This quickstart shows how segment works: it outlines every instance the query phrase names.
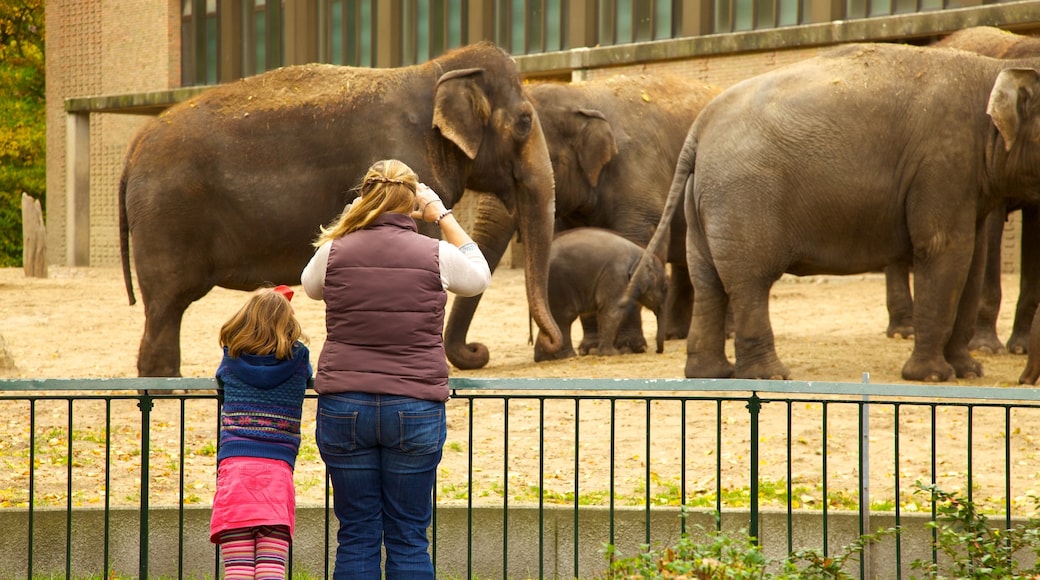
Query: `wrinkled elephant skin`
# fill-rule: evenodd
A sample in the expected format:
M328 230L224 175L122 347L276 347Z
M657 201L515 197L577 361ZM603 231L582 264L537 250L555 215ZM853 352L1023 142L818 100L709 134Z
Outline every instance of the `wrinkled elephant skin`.
M316 64L286 67L217 87L166 111L140 131L131 144L120 186L120 230L124 272L131 303L135 302L130 273L130 243L146 319L138 360L140 376L180 376L180 326L185 309L215 286L248 291L264 284L298 284L320 226L330 223L353 196L352 189L375 160L396 157L407 164L452 207L467 188L492 193L520 217L519 228L527 246L526 281L532 316L546 336L544 347L554 353L562 341L545 301L546 270L553 231L554 193L551 164L537 115L523 88L516 64L506 53L488 42L457 49L422 65L393 69L369 69ZM475 234L478 245L487 242Z
M571 83L533 82L528 87L547 140L556 182L556 232L579 227L596 227L610 230L644 247L653 235L664 206L675 165L689 127L706 104L719 93L720 89L693 79L663 75L629 75ZM665 314L668 338L683 338L687 335L693 296L685 264L685 219L677 214L671 224L669 244L658 255L671 264L672 274ZM488 362L480 345L467 344L457 328L467 329L480 298L455 298L445 335L448 358L458 368L480 368ZM502 208L490 202L481 206L482 221L487 224L509 221ZM581 317L587 340L597 342L595 316ZM485 254L497 261L510 242L507 236L501 238L495 249L485 248ZM622 335L642 336L641 328L635 328L636 317L623 326ZM496 227L497 232L507 232L507 227Z
M696 296L685 365L686 377L789 378L790 372L777 356L768 310L770 288L783 275L850 274L873 271L914 256L914 348L901 373L906 380L940 381L981 375L983 369L968 351L981 293L983 240L980 231L984 216L1006 199L1029 194L1029 201L1040 203L1040 150L1031 136L1040 133L1040 59L998 60L965 52L880 43L847 45L731 86L708 105L691 128L677 165L662 221L669 220L680 198L685 200L688 264ZM733 309L735 362L729 362L725 350L727 306ZM646 251L649 256L659 246L660 229Z
M599 356L617 355L623 352L646 352L646 341L642 333L640 305L655 313L658 322L657 353L663 352L663 321L661 317L667 292L667 278L664 265L655 257L648 274L641 277L639 288L633 292L634 301L625 300L625 291L644 251L642 247L611 231L598 228L575 228L560 233L554 241L550 255L548 290L549 306L553 317L563 334L564 347L554 354L546 354L536 345L534 355L535 362L560 359L576 356L570 337L571 324L580 316L589 315L597 320L598 338L596 345L583 343L579 350L583 354L589 354L593 348ZM620 336L622 323L634 317L638 335Z
M1015 354L1025 354L1029 352L1031 322L1040 302L1040 207L1032 202L1020 200L1008 200L999 206L987 217L986 234L985 271L982 296L970 346L972 350L993 354L1008 352ZM935 47L954 48L996 58L1013 59L1040 57L1040 39L1008 32L998 28L981 26L962 29L931 45ZM1001 288L1001 255L1004 227L1008 214L1021 209L1022 235L1020 262L1020 288L1011 334L1005 346L999 339L996 327L1002 295ZM899 263L886 268L887 301L889 314L888 336L908 338L913 335L913 303L909 282L909 263Z

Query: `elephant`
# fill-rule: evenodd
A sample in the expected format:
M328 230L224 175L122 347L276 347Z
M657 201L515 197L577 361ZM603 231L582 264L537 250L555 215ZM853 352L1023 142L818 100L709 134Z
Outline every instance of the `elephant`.
M320 226L331 222L354 196L352 189L375 160L396 157L409 166L452 207L467 188L495 194L511 212L526 243L526 292L546 352L554 353L563 345L559 330L549 313L546 296L548 258L553 234L554 184L550 157L536 111L521 82L516 61L492 43L484 42L456 49L423 64L389 70L317 64L284 67L209 90L164 112L141 129L130 144L119 188L120 232L123 272L131 304L135 303L130 268L130 241L146 320L138 358L139 376L180 376L180 326L185 309L215 286L249 291L263 284L298 284ZM478 218L471 237L485 249L496 224L485 224ZM422 232L439 237L436 228L423 227Z
M548 304L553 317L563 334L563 347L555 354L544 353L538 345L545 341L535 342L534 357L535 362L576 357L570 338L570 326L579 316L590 315L595 317L599 331L595 343L586 335L579 348L581 354L588 354L594 347L600 356L616 355L626 351L638 353L645 352L647 344L642 332L640 305L653 312L658 321L656 337L657 353L663 352L665 323L662 318L669 282L663 263L655 256L645 274L640 277L639 286L632 291L633 300L623 300L631 277L643 254L643 247L612 231L599 228L582 227L566 230L556 236L550 252L548 286ZM639 336L619 337L622 322L634 317L639 329Z
M770 287L783 275L852 274L880 270L887 265L912 258L914 269L914 347L901 372L905 380L941 382L955 377L981 377L984 370L968 349L981 291L983 238L979 235L985 216L1005 198L1040 200L1040 151L1035 140L1040 131L1040 59L1000 60L952 49L864 43L840 46L822 54L737 83L715 98L693 122L679 157L662 220L640 263L647 262L664 239L666 227L681 198L685 199L687 258L695 297L684 372L690 378L789 379L789 368L778 358L768 312ZM733 308L735 362L726 357L724 320L728 305Z
M1022 219L1022 238L1020 261L1020 288L1011 335L1006 344L1006 351L1016 354L1026 354L1029 350L1031 322L1040 300L1040 207L1028 201L1008 200L999 205L987 218L985 272L983 290L973 336L969 345L970 349L995 354L1005 351L1005 345L1001 343L996 328L1001 299L1001 252L1005 220L1010 212L1020 210ZM1040 57L1040 39L1016 34L994 27L980 26L960 30L932 44L936 47L954 48L996 58L1009 59ZM909 263L905 261L886 267L886 293L889 315L889 323L886 333L889 337L901 336L908 339L913 333L913 304L909 283Z
M674 167L688 128L700 111L721 89L693 79L660 75L634 75L567 83L547 81L529 83L528 88L546 137L556 183L556 232L577 227L597 227L610 230L644 247L652 237L663 208ZM673 274L666 306L669 338L685 338L693 300L686 272L684 244L685 219L678 214L672 222L671 242L659 257L669 263ZM455 298L445 332L446 351L453 366L464 369L481 368L489 362L486 348L478 343L466 344L465 332L479 304L480 297ZM497 247L484 255L501 256L510 240L510 216L495 210L497 200L482 196L478 212L501 233ZM595 341L594 317L582 317L587 339ZM626 323L622 333L642 336L642 330Z

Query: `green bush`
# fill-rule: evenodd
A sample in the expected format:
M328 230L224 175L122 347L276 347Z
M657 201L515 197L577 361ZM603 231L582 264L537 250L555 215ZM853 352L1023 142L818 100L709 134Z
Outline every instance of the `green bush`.
M849 563L858 561L865 547L886 537L898 535L899 529L893 528L862 536L835 556L826 556L815 550L797 551L781 561L770 561L746 530L730 534L695 526L697 541L687 533L674 546L652 551L646 545L638 555L624 557L612 546L607 546L606 555L610 563L606 578L613 580L698 579L772 579L777 580L852 579L853 575L844 570ZM924 579L939 580L950 578L991 578L1005 580L1040 579L1040 518L1032 515L1025 523L1010 529L994 527L972 502L937 488L917 483L918 493L927 493L936 510L936 520L927 524L935 533L935 548L939 562L915 560L910 569L922 571L924 576L911 576L912 580ZM1034 513L1040 510L1040 499L1034 497ZM1033 560L1028 567L1020 560Z

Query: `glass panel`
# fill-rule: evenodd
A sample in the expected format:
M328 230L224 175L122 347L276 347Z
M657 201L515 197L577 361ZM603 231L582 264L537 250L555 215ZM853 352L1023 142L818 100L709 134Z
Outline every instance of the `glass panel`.
M332 0L330 7L330 62L334 64L340 65L344 64L343 55L343 40L344 30L343 0Z
M450 0L448 8L447 25L447 48L453 48L462 46L462 19L463 15L462 8L462 0Z
M495 27L495 41L498 46L508 51L511 45L510 40L510 22L509 13L510 4L509 0L496 0L494 13Z
M206 61L205 84L216 84L218 80L217 68L218 52L218 27L217 18L214 16L207 15L206 22Z
M616 8L614 0L599 0L598 11L599 18L598 35L598 44L605 45L612 45L617 43L615 35L615 26Z
M892 13L892 7L891 0L868 0L869 4L869 12L868 16L889 15Z
M372 47L373 37L372 33L373 21L373 16L372 3L368 0L360 0L360 12L358 21L355 30L357 30L359 55L358 62L359 66L371 66L374 62L374 57Z
M254 70L248 72L254 74L268 70L267 49L267 14L262 3L258 1L254 17Z
M756 8L755 13L755 28L771 28L775 27L774 18L775 18L773 0L756 0L755 4Z
M654 5L654 39L665 39L673 37L672 23L673 21L673 4L671 0L655 0Z
M547 0L545 3L545 51L555 51L562 50L564 46L562 19L562 14L563 8L561 0Z
M430 2L416 2L414 27L415 33L415 62L419 63L427 61L430 57L431 31L432 24L431 19Z
M895 13L902 14L909 13L913 13L917 11L917 0L896 0L895 9Z
M538 53L544 51L543 45L544 37L544 16L542 3L537 0L526 2L527 6L525 18L525 28L526 34L525 49L525 53Z
M778 23L779 26L788 26L800 24L798 15L799 11L799 4L801 0L779 0L779 7L780 11Z
M358 12L359 14L358 0L345 0L344 9L343 41L344 45L344 64L354 66L359 65L359 58L357 41L358 35Z
M651 15L653 10L652 0L635 0L633 10L634 32L634 40L638 42L648 41L653 39L653 24Z
M447 8L444 0L432 0L430 13L429 38L429 45L426 58L420 58L420 62L433 58L445 52L446 46L445 34L446 26L446 17Z
M943 0L921 0L921 11L926 11L941 10L944 8L943 4ZM954 6L952 2L950 8L961 7L958 5Z
M510 23L510 52L513 54L524 54L525 27L524 0L512 0L509 13Z
M846 7L846 17L850 19L859 18L863 18L866 16L867 6L867 2L870 0L847 0Z
M735 0L734 10L735 10L733 29L735 31L743 31L752 29L752 4L753 0Z
M632 0L617 0L616 5L617 6L615 14L616 22L616 43L630 43L633 39L633 13Z
M732 28L731 22L732 20L732 0L716 0L715 7L715 17L714 32L721 33L730 32Z
M417 22L417 12L416 3L408 2L404 2L401 8L399 27L400 36L401 60L400 65L404 66L416 63L417 44L417 38L422 33ZM420 5L425 5L425 2L419 2Z

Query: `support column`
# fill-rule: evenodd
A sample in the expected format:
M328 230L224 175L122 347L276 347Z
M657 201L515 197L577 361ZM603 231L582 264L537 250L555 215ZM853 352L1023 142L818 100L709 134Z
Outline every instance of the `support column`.
M66 143L66 262L68 266L80 267L89 266L90 158L90 128L89 113L72 113L67 115Z

